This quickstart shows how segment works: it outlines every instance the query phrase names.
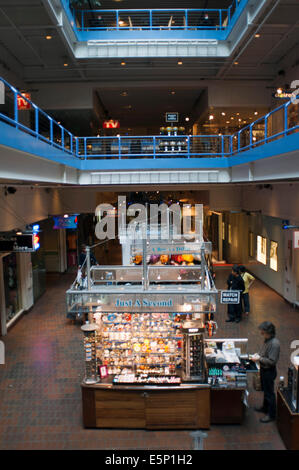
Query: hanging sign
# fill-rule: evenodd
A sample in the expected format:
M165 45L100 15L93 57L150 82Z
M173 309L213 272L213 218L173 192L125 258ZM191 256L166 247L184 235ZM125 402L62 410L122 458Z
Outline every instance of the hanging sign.
M39 247L39 238L37 234L23 234L14 236L9 239L0 240L0 252L9 252L30 253L35 252Z
M76 215L55 216L53 217L54 221L54 225L53 229L57 230L62 229L76 229L78 224L78 215L74 214Z
M221 304L239 304L240 302L240 291L230 290L226 290L228 291L221 291L221 301L220 299Z
M120 127L120 122L116 120L110 120L108 121L104 121L103 124L103 128L106 129L119 129Z
M171 123L178 123L179 121L179 113L175 112L169 113L171 112L167 113L166 114L166 122Z
M31 104L26 100L30 100L31 102L31 94L29 93L23 93L17 96L17 102L18 110L27 110L31 109Z

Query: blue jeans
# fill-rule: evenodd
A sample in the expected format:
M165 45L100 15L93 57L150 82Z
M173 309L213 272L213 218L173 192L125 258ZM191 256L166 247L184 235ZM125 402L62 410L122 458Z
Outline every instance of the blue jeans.
M250 308L249 293L244 293L246 294L242 294L243 306L245 313L249 313L250 312Z

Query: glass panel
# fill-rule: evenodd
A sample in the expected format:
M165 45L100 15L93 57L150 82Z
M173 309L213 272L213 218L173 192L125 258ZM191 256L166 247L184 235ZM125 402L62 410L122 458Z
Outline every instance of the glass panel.
M3 266L4 288L5 294L6 316L6 321L9 322L19 311L21 307L20 305L19 282L19 278L17 262L17 257L15 253L11 254L3 258Z

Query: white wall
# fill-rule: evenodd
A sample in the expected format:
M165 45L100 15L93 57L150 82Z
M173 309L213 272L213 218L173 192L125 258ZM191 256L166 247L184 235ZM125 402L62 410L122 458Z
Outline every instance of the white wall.
M235 107L239 108L246 107L252 108L253 107L270 107L272 91L268 89L269 83L268 81L233 81L227 80L229 81L211 81L208 86L209 106L220 107Z
M242 187L242 195L241 204L243 209L250 211L254 211L261 210L262 214L283 219L289 219L292 224L299 224L299 185L296 181L291 183L275 184L271 185L273 189L265 189L263 184L259 185L245 186ZM263 189L259 189L260 186Z

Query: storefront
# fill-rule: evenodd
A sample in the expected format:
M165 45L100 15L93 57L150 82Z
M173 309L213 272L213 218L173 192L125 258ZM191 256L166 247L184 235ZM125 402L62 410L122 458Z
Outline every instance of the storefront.
M21 315L33 305L32 267L30 253L4 253L0 255L0 283L1 315L1 334L5 335L7 331L18 319Z
M169 255L174 249L186 253L193 251L201 254L200 264L195 266L152 266L145 263L141 266L128 266L92 267L87 282L88 288L83 290L74 285L67 293L68 314L81 315L86 322L83 326L86 373L82 386L84 427L113 428L180 429L209 428L211 423L242 423L248 371L257 369L247 357L247 339L212 339L217 330L216 315L217 311L218 293L206 262L206 255L212 251L209 243L199 242L195 247L191 244L168 243L163 247ZM156 244L148 244L143 253L143 259L147 258L152 250L157 248Z

